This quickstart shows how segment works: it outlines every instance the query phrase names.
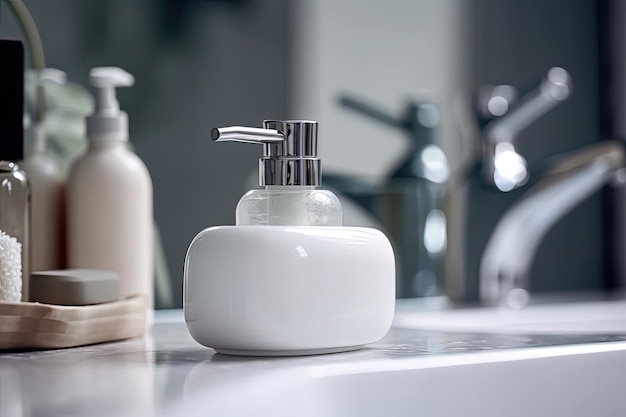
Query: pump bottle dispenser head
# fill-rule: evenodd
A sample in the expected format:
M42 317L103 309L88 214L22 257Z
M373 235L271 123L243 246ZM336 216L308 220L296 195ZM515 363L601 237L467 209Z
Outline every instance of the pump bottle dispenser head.
M97 67L90 70L90 83L95 89L95 102L93 114L87 118L87 136L91 139L103 139L120 140L124 141L128 139L128 118L126 112L120 110L119 104L116 97L115 90L116 87L125 87L134 85L134 77L129 73L118 67Z
M261 186L286 186L290 185L301 186L321 186L321 164L317 154L317 122L301 120L264 120L264 128L238 127L240 126L216 128L211 131L211 138L215 141L234 141L248 143L257 143L263 145L263 154L259 162L259 182Z
M37 152L45 152L46 148L46 139L44 126L45 122L45 113L40 114L40 119L37 118L38 107L46 107L45 98L45 91L44 87L47 85L65 85L67 82L67 76L65 72L54 68L45 68L39 71L33 70L27 72L28 81L34 84L36 89L42 89L44 104L38 102L40 99L38 94L36 94L37 99L29 104L27 100L24 136L24 148L27 155Z

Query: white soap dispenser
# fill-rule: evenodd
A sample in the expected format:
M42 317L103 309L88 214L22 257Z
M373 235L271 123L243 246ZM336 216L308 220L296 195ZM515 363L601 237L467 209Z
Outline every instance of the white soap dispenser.
M391 244L384 234L376 229L342 226L341 206L334 193L316 188L321 184L321 167L317 152L317 122L293 120L289 121L264 121L264 129L232 127L214 129L210 135L217 141L234 141L263 144L263 155L260 160L260 184L264 189L250 191L241 198L236 210L237 226L221 226L205 229L194 238L187 252L184 269L184 311L188 329L196 341L224 354L277 356L325 353L355 349L381 339L390 328L395 306L395 261Z
M68 267L73 268L90 268L114 271L120 275L120 289L122 297L144 295L148 302L148 309L152 308L153 290L153 227L152 182L148 171L141 159L128 149L128 118L126 113L120 110L115 94L115 87L130 86L135 82L132 75L117 67L101 67L90 70L90 81L96 91L94 112L86 121L88 149L72 166L68 180L67 212L68 216Z

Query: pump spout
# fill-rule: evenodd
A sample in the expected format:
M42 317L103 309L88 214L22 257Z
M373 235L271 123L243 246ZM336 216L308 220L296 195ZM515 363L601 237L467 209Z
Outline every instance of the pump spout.
M260 144L267 143L274 143L281 142L286 138L283 134L274 129L255 128L238 126L215 128L211 130L211 139L217 142L230 141L249 143L256 143Z
M321 182L321 168L320 161L317 155L317 122L304 120L264 120L264 128L256 128L236 126L215 128L211 130L211 137L215 142L230 141L258 144L263 144L263 155L260 160L259 182L261 186L272 185L282 186L286 185L319 186Z
M94 112L87 120L87 135L93 139L103 139L128 140L128 123L126 113L120 110L119 102L117 100L115 92L115 87L123 87L132 86L135 81L134 77L129 73L118 67L97 67L90 70L90 83L95 89L95 101Z
M92 86L101 88L121 86L130 86L134 85L135 79L130 73L118 67L95 67L90 70L90 80Z
M114 114L118 112L120 108L115 93L115 87L133 86L135 79L131 74L118 67L97 67L90 70L90 79L91 85L97 89L96 108L100 111L104 113L110 112Z

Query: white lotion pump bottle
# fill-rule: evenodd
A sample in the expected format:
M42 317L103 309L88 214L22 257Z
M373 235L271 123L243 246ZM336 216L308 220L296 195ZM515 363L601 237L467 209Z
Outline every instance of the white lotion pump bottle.
M321 184L321 167L317 152L317 122L303 120L264 121L264 128L230 127L212 129L211 136L214 141L233 141L262 144L263 152L259 165L261 190L252 190L242 197L236 209L236 225L211 227L200 232L190 244L185 261L184 272L183 307L188 330L195 340L224 354L269 356L315 354L352 350L381 339L391 326L395 301L395 260L390 242L382 232L374 229L342 226L342 210L338 199L332 192L318 189Z
M27 173L31 188L31 271L37 271L54 270L64 268L66 263L65 258L66 247L65 230L65 177L56 163L47 150L47 143L44 126L45 120L37 121L34 117L30 125L24 131L25 159L19 166ZM55 69L47 68L38 73L36 83L38 88L43 88L44 83L49 82L60 84L66 84L66 73Z
M140 158L128 148L128 115L120 109L115 93L115 87L131 86L134 82L133 76L120 68L112 67L101 67L90 70L90 82L96 90L94 113L86 121L88 149L72 166L68 180L68 263L70 268L90 268L114 271L120 275L120 291L123 298L143 294L147 299L147 308L151 311L153 303L153 208L152 182L147 168Z

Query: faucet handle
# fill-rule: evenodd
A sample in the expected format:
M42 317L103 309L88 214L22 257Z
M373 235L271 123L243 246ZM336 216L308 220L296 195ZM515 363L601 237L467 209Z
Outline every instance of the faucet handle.
M487 85L479 88L477 101L477 110L479 118L486 122L498 117L504 116L509 110L513 103L518 97L518 92L516 88L510 85Z
M541 92L549 99L558 102L565 100L571 95L572 89L572 81L569 72L562 68L558 67L553 67L548 72L542 81L540 88Z
M525 160L522 155L517 153L516 146L517 137L522 131L571 95L572 91L572 81L570 75L565 69L558 67L553 67L547 73L538 87L522 97L517 102L509 111L509 102L503 96L502 88L497 95L492 93L491 104L491 110L489 110L489 100L487 100L487 110L493 115L493 111L505 114L489 122L483 127L483 174L486 181L502 191L510 191L525 184L529 178Z

